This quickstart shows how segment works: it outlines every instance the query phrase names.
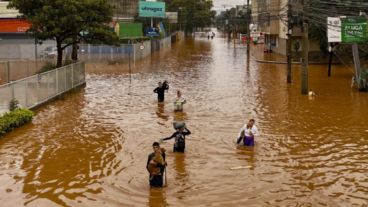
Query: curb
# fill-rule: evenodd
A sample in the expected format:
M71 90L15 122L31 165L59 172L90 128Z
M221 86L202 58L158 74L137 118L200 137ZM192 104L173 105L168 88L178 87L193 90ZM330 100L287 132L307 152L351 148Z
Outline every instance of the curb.
M287 62L279 61L271 61L261 60L257 60L255 61L259 63L270 64L287 64ZM309 62L310 65L327 65L330 63L326 62ZM292 64L301 64L301 62L292 62ZM337 64L336 62L331 64L335 65L339 65L342 63L338 63Z

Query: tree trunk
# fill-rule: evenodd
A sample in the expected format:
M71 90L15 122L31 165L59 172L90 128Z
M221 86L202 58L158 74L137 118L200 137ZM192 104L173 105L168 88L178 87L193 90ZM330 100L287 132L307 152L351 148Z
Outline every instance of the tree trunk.
M61 42L60 40L55 41L57 42L57 54L58 52L57 57L57 67L62 67L62 61L63 51L62 47Z
M78 60L78 45L75 41L72 46L72 59L73 63L76 63Z

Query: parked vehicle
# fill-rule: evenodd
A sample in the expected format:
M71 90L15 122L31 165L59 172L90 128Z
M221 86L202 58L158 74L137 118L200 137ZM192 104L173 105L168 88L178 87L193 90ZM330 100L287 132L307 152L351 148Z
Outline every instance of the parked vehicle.
M42 51L41 56L44 58L55 58L57 55L57 47L53 46L49 46L47 47Z

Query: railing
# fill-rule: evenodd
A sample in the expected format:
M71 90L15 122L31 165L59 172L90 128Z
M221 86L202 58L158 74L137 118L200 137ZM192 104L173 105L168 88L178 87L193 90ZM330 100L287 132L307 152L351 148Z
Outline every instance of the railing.
M132 61L136 61L144 58L148 56L156 51L163 49L170 48L172 40L172 36L170 36L160 39L154 39L133 44L123 44L118 47L106 45L90 45L92 44L79 45L79 59L85 61L91 62L96 61L106 60L113 61L128 61L130 57ZM65 53L71 53L71 49L69 47Z
M46 61L42 61L38 60L39 61L29 60L9 60L7 61L0 61L0 85L4 84L24 78L28 77L37 73L46 63Z
M0 114L9 111L9 104L12 99L16 99L19 103L20 107L28 108L32 108L42 104L59 95L68 91L85 83L85 66L83 62L72 64L43 73L35 75L22 79L0 86Z

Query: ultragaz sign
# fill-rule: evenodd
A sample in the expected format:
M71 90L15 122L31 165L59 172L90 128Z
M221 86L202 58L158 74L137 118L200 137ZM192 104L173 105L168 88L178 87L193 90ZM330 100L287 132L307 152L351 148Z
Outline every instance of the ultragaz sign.
M154 2L144 1L140 1L139 4L139 17L143 17L160 18L164 18L166 17L165 8L165 2Z

